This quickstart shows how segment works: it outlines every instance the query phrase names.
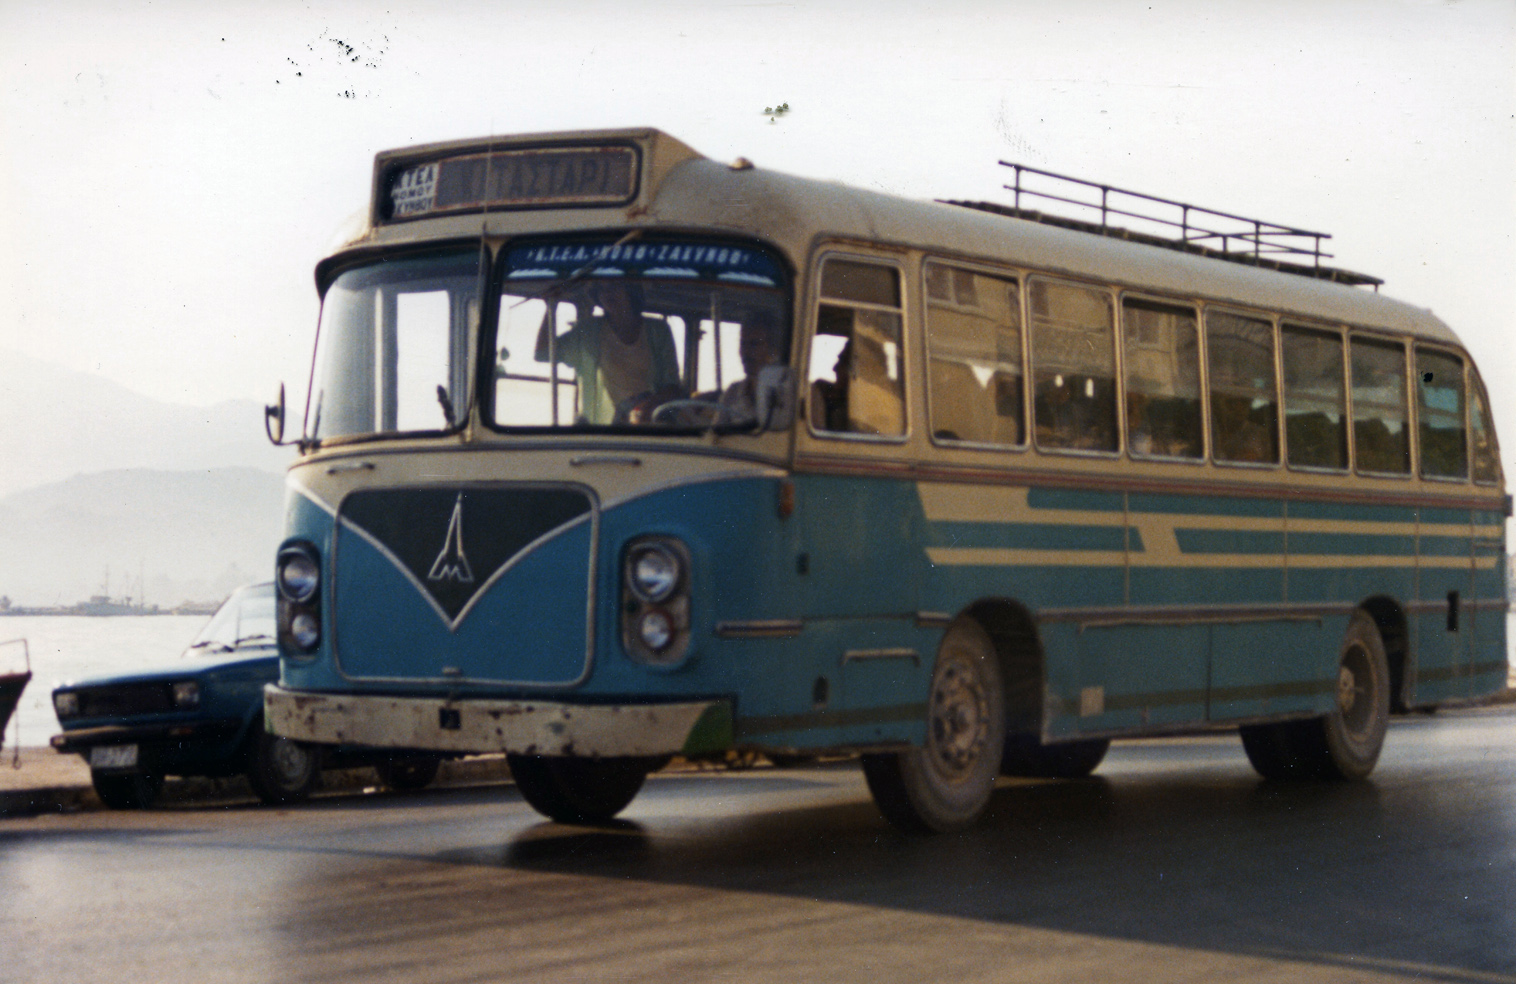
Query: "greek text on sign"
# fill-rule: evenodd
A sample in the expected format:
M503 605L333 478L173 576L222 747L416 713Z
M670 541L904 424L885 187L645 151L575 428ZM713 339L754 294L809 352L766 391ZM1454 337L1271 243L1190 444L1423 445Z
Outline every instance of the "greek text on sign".
M389 186L391 218L411 218L435 212L491 207L507 208L536 206L617 204L629 201L635 196L637 177L637 154L630 147L597 147L502 151L441 160L408 168L394 175Z

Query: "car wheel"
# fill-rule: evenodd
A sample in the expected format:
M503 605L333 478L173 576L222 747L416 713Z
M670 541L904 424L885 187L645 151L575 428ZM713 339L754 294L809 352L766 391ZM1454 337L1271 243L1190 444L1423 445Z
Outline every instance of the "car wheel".
M380 784L391 790L415 790L424 788L433 782L439 770L441 759L435 756L410 756L410 757L387 759L374 765Z
M1092 739L1043 745L1036 734L1015 734L1006 736L999 773L1008 776L1046 778L1082 778L1091 774L1103 760L1111 742L1107 739Z
M318 783L320 775L320 751L318 747L270 734L260 727L253 737L246 774L255 794L264 802L270 804L288 804L306 799Z
M164 780L162 776L148 773L107 773L92 771L91 776L92 784L98 796L105 805L113 809L146 809L155 802L163 786Z
M958 619L946 631L937 654L928 701L926 740L922 746L898 753L866 754L862 759L865 778L878 808L891 823L908 832L948 832L968 827L977 819L989 800L1001 759L1005 725L1004 699L998 664L991 640L982 627L972 619Z
M507 761L511 774L524 799L539 813L561 823L596 823L608 821L628 805L640 790L647 776L661 761L642 758L607 758L597 759L551 756L507 755Z
M1389 673L1382 638L1372 618L1362 611L1355 614L1344 637L1338 663L1335 705L1324 717L1241 727L1240 734L1248 759L1259 774L1268 779L1320 778L1362 779L1376 766L1388 726L1390 699Z

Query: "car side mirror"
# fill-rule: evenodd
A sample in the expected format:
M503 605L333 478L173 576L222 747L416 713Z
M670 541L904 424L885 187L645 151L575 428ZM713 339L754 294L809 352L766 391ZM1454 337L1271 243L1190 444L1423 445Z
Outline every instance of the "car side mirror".
M265 406L264 411L265 417L264 421L266 434L271 442L276 446L283 446L284 440L286 413L285 386L281 381L279 386L277 403Z

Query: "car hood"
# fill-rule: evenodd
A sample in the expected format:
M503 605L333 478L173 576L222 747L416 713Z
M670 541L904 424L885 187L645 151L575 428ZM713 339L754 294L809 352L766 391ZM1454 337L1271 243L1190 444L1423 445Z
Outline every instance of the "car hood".
M255 673L265 670L270 680L277 678L278 666L278 652L275 646L244 647L235 651L182 657L177 660L128 672L72 680L59 684L61 688L73 689L106 685L169 679L181 679L233 672Z

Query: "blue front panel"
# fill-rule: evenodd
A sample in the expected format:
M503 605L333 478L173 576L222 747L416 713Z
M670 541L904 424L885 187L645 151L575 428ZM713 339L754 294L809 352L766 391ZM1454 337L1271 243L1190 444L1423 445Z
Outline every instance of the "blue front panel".
M1470 663L1473 646L1473 623L1463 606L1473 595L1473 548L1470 510L1423 509L1420 514L1423 531L1419 538L1420 573L1417 597L1422 607L1413 621L1412 631L1416 655L1415 701L1422 703L1467 697L1471 694ZM1450 598L1456 592L1460 611L1453 625L1449 625Z
M543 542L502 571L476 574L476 579L495 578L478 593L455 626L403 568L362 535L345 525L338 531L335 600L336 619L335 644L337 663L345 676L386 680L465 681L506 685L569 686L585 677L591 656L589 647L591 523L582 520Z

